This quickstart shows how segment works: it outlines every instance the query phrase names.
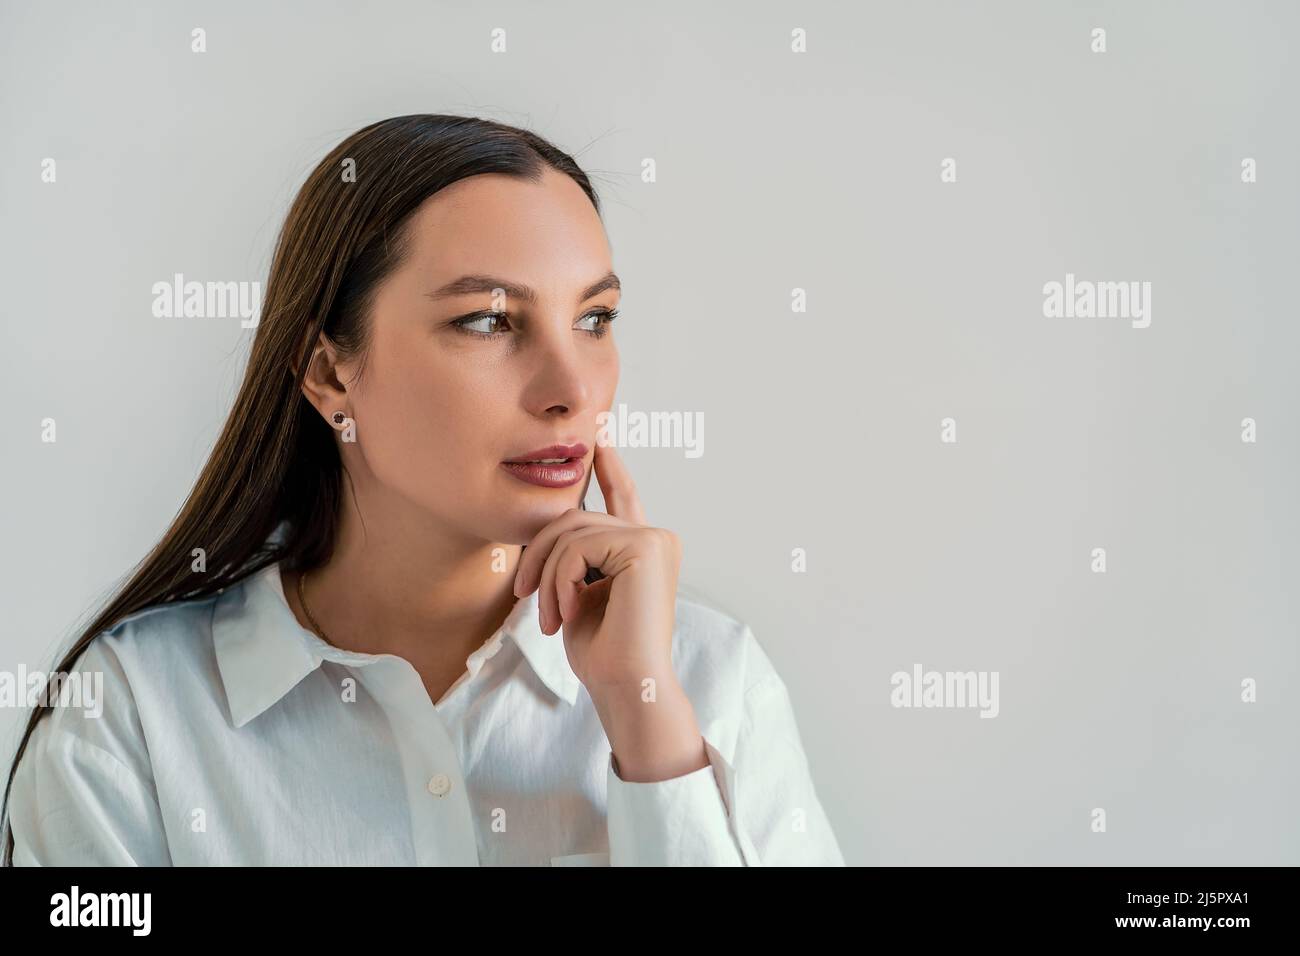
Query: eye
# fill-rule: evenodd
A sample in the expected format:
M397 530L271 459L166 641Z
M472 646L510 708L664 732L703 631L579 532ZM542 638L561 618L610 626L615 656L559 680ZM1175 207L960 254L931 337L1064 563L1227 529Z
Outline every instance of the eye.
M466 334L482 338L491 337L504 333L510 329L508 316L505 312L489 311L470 315L454 320L450 324ZM607 334L609 325L619 314L618 309L598 309L584 315L574 327L590 333L595 337L601 337Z
M451 324L467 334L488 337L506 330L492 327L492 322L500 322L508 324L508 318L504 312L486 312L467 316L454 320ZM471 328L474 324L486 323L488 328Z
M598 337L608 334L608 327L619 314L618 309L599 309L585 315L579 320L579 324L591 320L595 322L595 326L583 329Z

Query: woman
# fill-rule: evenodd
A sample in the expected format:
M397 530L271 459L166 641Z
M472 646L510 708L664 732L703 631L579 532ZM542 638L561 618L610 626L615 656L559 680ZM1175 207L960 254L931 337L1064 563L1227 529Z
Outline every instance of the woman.
M596 427L614 397L620 365L611 330L621 296L593 187L572 158L532 133L476 118L415 114L372 124L349 137L318 165L294 201L277 245L246 377L214 451L174 525L56 669L103 675L103 715L95 720L59 705L35 711L6 790L6 860L18 864L560 864L844 864L814 789L785 687L747 626L676 593L681 547L674 533L648 525L630 475ZM593 471L609 514L580 508Z

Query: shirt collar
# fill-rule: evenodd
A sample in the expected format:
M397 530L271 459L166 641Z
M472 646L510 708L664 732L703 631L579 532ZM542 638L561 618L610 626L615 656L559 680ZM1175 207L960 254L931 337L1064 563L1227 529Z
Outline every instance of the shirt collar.
M241 727L279 701L324 660L361 667L387 656L342 650L331 645L301 626L285 598L279 563L271 563L220 595L215 607L212 628L215 654L235 728ZM580 682L570 667L561 634L548 636L541 631L535 594L518 599L500 630L466 661L474 674L490 652L484 651L502 635L512 638L539 679L551 692L571 705L576 702Z

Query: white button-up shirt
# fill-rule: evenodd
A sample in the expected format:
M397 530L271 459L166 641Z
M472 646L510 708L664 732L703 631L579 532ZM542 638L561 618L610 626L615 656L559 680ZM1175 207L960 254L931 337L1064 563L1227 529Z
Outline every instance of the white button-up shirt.
M746 624L679 595L672 652L675 670L695 710L711 765L656 783L622 781L590 698L572 671L560 636L540 631L535 594L519 600L501 629L467 658L465 672L436 704L407 659L336 649L300 625L285 598L279 566L273 563L216 596L151 608L125 618L93 641L74 669L103 676L101 716L84 707L56 706L39 723L16 775L10 806L16 865L844 865L836 839L817 797L786 688Z

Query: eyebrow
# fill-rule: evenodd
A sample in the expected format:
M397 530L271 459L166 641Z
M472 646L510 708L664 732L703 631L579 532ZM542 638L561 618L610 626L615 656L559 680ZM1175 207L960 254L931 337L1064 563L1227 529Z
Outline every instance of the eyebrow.
M534 305L538 299L537 294L529 286L486 275L465 275L446 284L434 291L426 293L428 297L435 300L478 293L491 293L498 289L503 290L508 298L522 301ZM621 283L615 273L611 272L584 290L577 299L579 303L591 298L606 290L612 289L621 291Z

